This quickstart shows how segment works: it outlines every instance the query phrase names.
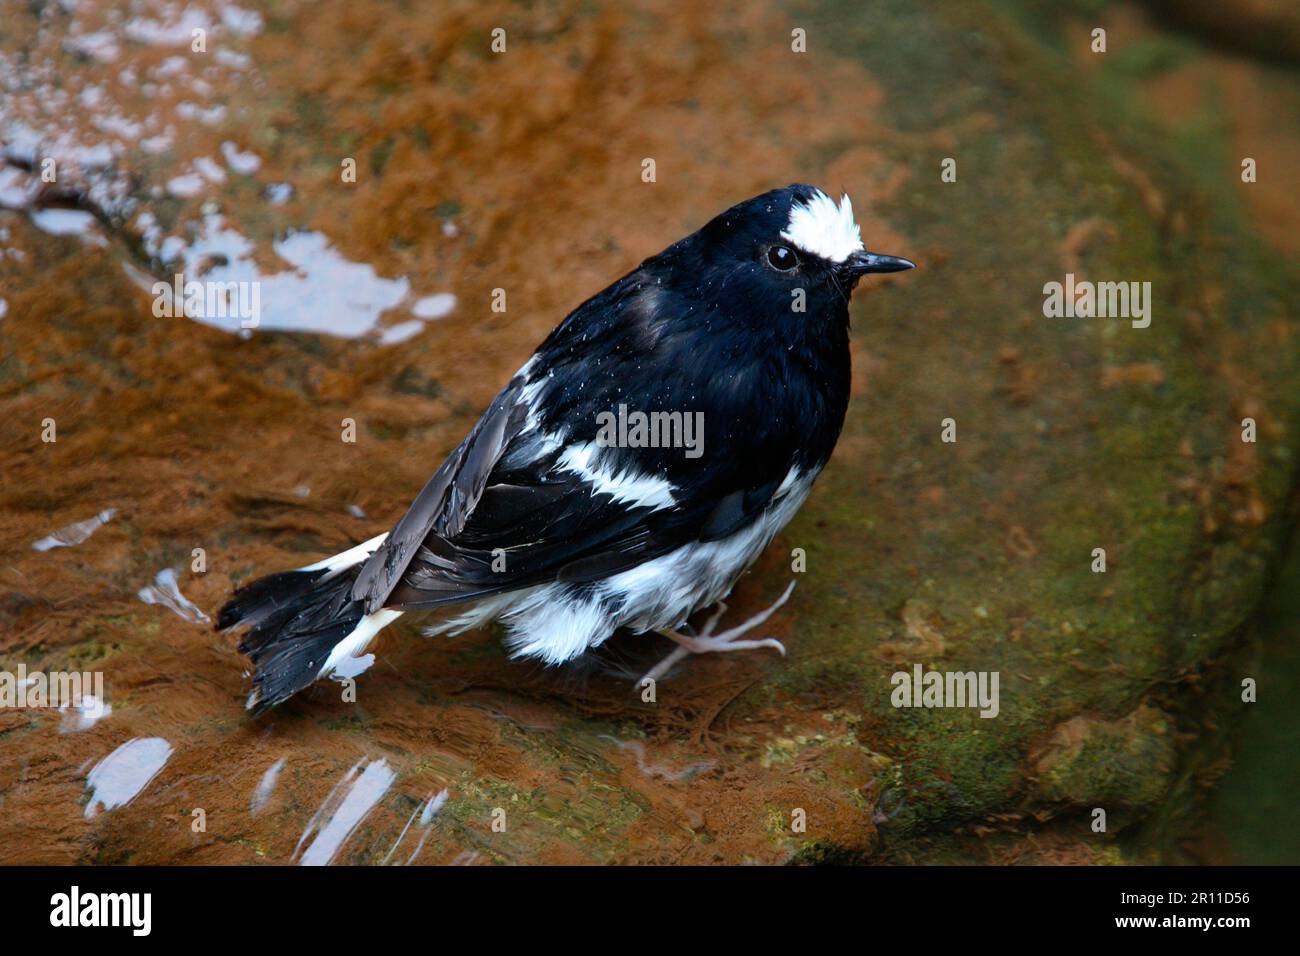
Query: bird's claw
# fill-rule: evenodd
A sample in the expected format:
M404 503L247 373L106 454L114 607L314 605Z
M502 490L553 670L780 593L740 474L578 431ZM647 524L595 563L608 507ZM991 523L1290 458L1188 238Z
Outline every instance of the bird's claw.
M677 642L679 646L642 677L638 684L659 679L681 660L692 654L771 648L776 650L784 657L787 653L783 643L773 638L737 640L743 635L766 622L790 598L796 583L793 579L778 600L769 607L737 626L716 634L712 632L726 609L726 605L719 602L719 606L701 629L698 636L688 636L672 630L659 632Z

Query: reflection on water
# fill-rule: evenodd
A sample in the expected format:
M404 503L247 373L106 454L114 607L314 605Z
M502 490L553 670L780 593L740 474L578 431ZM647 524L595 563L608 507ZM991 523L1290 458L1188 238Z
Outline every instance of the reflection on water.
M170 568L165 568L156 575L154 583L141 589L137 596L146 604L165 606L186 621L203 624L210 623L210 618L180 592L176 571Z
M440 319L450 314L456 306L456 297L449 293L440 293L419 299L414 304L411 311L417 318L426 319Z
M274 252L291 268L280 271L265 271L256 264L257 246L219 213L205 214L196 237L188 243L178 237L169 237L152 250L187 280L197 278L210 283L256 283L260 300L259 328L319 332L353 338L371 332L381 314L406 299L411 289L407 278L387 279L380 277L372 266L348 260L340 254L320 232L296 231L273 243ZM190 314L196 320L237 333L241 327L241 316Z
M241 175L250 176L261 168L261 158L256 154L250 151L242 152L235 143L228 140L221 144L222 155L232 170Z
M645 746L639 741L625 741L603 734L600 739L606 740L616 745L619 749L631 752L635 757L637 769L643 774L649 777L673 781L688 780L716 765L716 761L710 760L693 763L679 770L674 770L664 766L649 763L646 758Z
M448 799L449 792L445 789L421 802L411 814L393 846L381 862L387 864L401 845L417 816L420 829L420 838L414 849L405 860L405 865L410 865L419 855L424 846L429 834L429 827L434 817Z
M85 818L95 817L101 810L109 811L128 803L142 791L167 762L174 750L164 738L134 738L122 745L97 764L87 776L86 785L92 792L85 809Z
M286 759L282 757L270 766L263 775L255 791L250 800L250 812L255 815L263 809L269 801L278 780L279 775L286 763Z
M45 551L60 547L74 546L85 541L99 528L116 516L116 509L110 507L91 518L68 525L43 538L32 543L32 549L36 551Z
M423 329L425 320L437 320L451 314L457 303L455 295L448 293L440 293L418 299L410 308L416 319L391 326L385 329L381 336L381 342L386 345L397 344L411 338Z
M396 775L384 759L368 763L363 759L351 768L346 776L334 787L301 836L294 851L296 858L304 842L315 833L315 837L303 853L299 862L306 866L322 866L328 864L357 826L389 789Z
M77 235L92 245L103 246L107 244L106 240L96 232L96 222L92 214L82 211L56 208L40 210L32 213L31 220L41 230L52 235Z
M61 718L59 732L63 734L84 731L94 727L96 723L112 714L112 705L93 694L87 694L76 704L68 704L61 707Z

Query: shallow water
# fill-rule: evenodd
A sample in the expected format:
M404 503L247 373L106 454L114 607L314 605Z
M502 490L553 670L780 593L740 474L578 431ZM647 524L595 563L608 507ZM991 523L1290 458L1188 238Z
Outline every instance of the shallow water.
M1006 61L979 51L1024 41L1011 23L970 23L924 4L892 4L878 23L834 3L810 9L811 53L791 54L789 15L773 4L720 5L684 18L669 4L410 7L349 2L65 2L5 7L0 48L0 380L5 473L0 500L0 661L105 675L105 706L0 710L0 862L397 864L752 862L833 859L1113 862L1117 849L1073 828L1071 804L1039 779L1053 729L1084 713L1121 721L1210 661L1235 660L1235 629L1258 603L1281 520L1287 441L1241 453L1222 424L1251 412L1281 436L1296 422L1282 386L1293 319L1272 297L1253 325L1224 305L1261 293L1191 273L1172 255L1151 268L1195 289L1150 353L1112 335L1046 330L1033 316L1042 279L1101 246L1115 268L1143 267L1170 234L1199 256L1201 235L1146 207L1164 160L1089 158L1095 190L1030 165L1097 139L1019 107L1032 82L1001 78ZM429 640L409 618L385 633L352 701L329 682L260 720L246 715L247 663L209 621L236 583L333 554L386 529L509 376L567 310L733 201L796 179L850 192L869 247L921 261L921 271L880 280L856 293L854 407L835 461L804 511L736 590L730 621L769 604L789 581L792 549L805 549L811 569L769 630L791 650L687 662L647 703L632 680L669 649L664 641L620 638L597 660L561 674L507 659L493 633ZM892 711L888 675L915 659L1005 672L1002 721ZM1225 128L1271 156L1295 141L1252 105L1293 89L1250 63L1192 49L1182 66L1241 110ZM1240 213L1243 232L1283 250L1297 220L1293 199L1265 192ZM936 194L932 167L952 151L977 168L1029 171ZM1183 606L1182 562L1226 570L1224 590ZM1107 591L1076 566L1101 533L1121 557ZM1136 80L1171 117L1181 72ZM1115 27L1151 42L1189 43L1122 11ZM233 285L230 299L191 301L176 276ZM932 435L954 409L964 422L954 458ZM1146 820L1173 784L1118 810ZM901 38L932 29L938 66ZM1240 858L1259 859L1259 830L1231 838ZM1164 851L1167 834L1121 852L1138 861ZM512 37L504 57L487 49L496 23ZM39 180L46 157L58 159L57 190ZM791 832L793 809L807 811L809 832ZM656 159L657 182L640 181L644 157ZM1181 696L1154 701L1182 720ZM1097 421L1134 440L1110 445ZM1148 778L1177 776L1154 759ZM1256 767L1287 759L1267 747Z

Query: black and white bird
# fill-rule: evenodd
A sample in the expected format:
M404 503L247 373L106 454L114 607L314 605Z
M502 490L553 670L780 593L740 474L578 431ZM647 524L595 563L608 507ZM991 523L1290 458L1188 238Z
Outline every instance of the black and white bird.
M239 649L256 664L249 709L273 707L322 677L354 677L374 660L363 652L378 632L406 612L462 605L431 633L456 633L499 620L511 654L558 666L605 642L618 629L665 634L680 647L648 675L658 677L687 654L771 646L785 652L776 640L740 640L789 597L736 628L714 634L719 612L699 632L689 633L688 617L719 602L800 507L837 444L850 392L849 296L862 275L911 269L912 261L865 251L847 195L837 204L821 190L798 184L761 194L727 210L573 310L519 370L390 531L310 566L261 578L238 590L220 612L217 627L251 626Z

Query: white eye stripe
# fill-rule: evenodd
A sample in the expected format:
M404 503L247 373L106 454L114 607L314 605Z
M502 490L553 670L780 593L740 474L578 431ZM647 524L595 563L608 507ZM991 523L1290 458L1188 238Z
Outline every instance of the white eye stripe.
M802 251L836 263L844 262L852 252L864 250L860 236L860 230L854 219L851 201L845 194L838 205L819 189L810 200L798 202L792 207L788 225L780 235Z

